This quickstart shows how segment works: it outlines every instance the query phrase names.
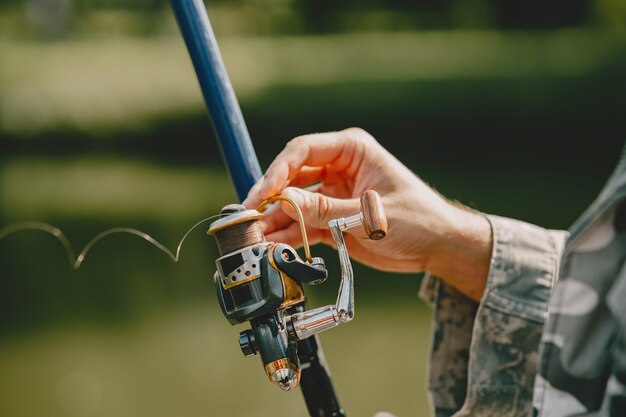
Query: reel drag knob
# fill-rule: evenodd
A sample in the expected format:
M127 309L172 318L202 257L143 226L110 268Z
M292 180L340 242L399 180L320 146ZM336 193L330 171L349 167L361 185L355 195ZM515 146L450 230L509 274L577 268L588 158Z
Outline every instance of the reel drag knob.
M240 333L238 338L240 347L244 356L248 357L257 354L257 347L254 335L252 330L248 329Z

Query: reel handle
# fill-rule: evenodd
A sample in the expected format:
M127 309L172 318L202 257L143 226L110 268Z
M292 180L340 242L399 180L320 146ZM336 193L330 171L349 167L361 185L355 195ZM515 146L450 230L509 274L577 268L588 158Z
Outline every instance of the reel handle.
M380 196L375 190L367 190L362 195L360 201L361 207L361 211L363 218L363 226L368 236L372 240L381 240L387 235L388 225L387 220Z
M351 321L354 316L354 280L352 267L342 232L350 229L363 227L370 239L379 240L387 235L388 228L387 221L379 194L372 190L368 190L361 196L361 212L348 217L334 219L329 222L329 228L336 245L339 256L340 265L342 274L338 296L335 304L295 313L288 318L289 333L300 341L341 324Z

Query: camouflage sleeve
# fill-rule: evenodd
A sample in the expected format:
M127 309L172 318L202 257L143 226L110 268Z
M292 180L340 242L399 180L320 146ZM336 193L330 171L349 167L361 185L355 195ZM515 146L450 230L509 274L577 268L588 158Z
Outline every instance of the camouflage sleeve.
M449 417L459 410L463 404L466 395L470 344L474 320L479 304L471 300L441 280L431 275L425 275L419 295L433 306L433 333L428 375L428 392L435 417Z
M429 374L429 391L435 416L530 416L533 384L537 366L537 353L552 286L557 276L560 259L567 233L560 231L552 231L518 221L494 216L487 216L492 226L493 242L491 263L486 289L480 304L473 302L437 278L426 276L420 295L434 305L433 322L434 333Z

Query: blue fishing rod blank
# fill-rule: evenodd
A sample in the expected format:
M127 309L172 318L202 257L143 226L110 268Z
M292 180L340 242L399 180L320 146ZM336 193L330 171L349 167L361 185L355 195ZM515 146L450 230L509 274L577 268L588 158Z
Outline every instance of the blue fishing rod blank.
M195 69L220 148L223 158L235 187L239 199L243 200L252 186L261 176L261 170L239 105L227 73L204 5L201 0L171 0L172 6Z
M224 65L202 0L171 0L173 9L193 63L223 157L240 200L243 200L252 186L261 175L261 170L238 103ZM300 385L310 416L345 417L335 392L326 363L322 360L323 354L317 335L298 342L298 355L302 368ZM303 304L295 307L304 309Z

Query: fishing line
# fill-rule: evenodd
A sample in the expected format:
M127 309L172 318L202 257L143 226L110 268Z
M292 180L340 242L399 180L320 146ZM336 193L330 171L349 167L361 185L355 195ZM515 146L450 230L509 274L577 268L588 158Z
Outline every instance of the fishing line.
M70 266L75 270L79 269L87 255L94 246L105 237L115 234L130 234L138 237L146 241L167 255L175 262L179 261L182 246L188 235L200 225L220 216L220 214L218 214L199 221L186 231L174 252L169 249L150 235L137 229L126 227L117 227L106 230L100 233L91 239L77 256L73 247L66 235L57 227L43 222L33 221L20 222L8 225L0 230L0 240L18 231L31 230L42 231L55 237L62 245L66 253Z

